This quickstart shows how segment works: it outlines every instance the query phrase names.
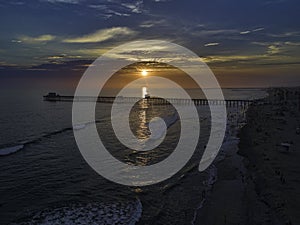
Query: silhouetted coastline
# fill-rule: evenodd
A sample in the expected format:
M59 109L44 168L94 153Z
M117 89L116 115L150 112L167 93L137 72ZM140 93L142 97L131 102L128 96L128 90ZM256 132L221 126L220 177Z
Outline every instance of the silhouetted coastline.
M300 142L299 136L300 132L300 88L274 88L268 90L269 96L256 105L251 105L246 114L247 123L240 131L238 137L240 138L238 151L233 150L229 151L225 160L218 164L218 180L214 186L208 203L201 209L197 218L197 224L247 224L251 225L256 224L264 225L271 224L289 225L294 224L300 224L300 217L298 211L300 204L300 197L299 184L300 186L299 165L300 154L299 150Z

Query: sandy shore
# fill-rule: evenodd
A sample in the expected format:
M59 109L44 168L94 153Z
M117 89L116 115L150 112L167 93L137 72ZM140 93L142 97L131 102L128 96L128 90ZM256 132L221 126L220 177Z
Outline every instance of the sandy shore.
M231 148L226 153L225 159L221 162L217 163L218 173L218 179L213 188L211 193L203 207L198 212L195 224L210 225L232 224L253 225L282 225L300 224L300 216L299 212L300 206L300 148L300 124L299 89L271 89L268 97L258 104L251 106L247 113L247 125L242 128L239 134L240 140L238 147L233 143Z

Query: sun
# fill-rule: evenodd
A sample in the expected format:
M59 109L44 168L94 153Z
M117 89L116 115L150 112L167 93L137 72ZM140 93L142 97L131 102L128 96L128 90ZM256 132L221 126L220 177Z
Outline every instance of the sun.
M146 70L142 70L141 74L143 75L141 76L147 76L148 72Z

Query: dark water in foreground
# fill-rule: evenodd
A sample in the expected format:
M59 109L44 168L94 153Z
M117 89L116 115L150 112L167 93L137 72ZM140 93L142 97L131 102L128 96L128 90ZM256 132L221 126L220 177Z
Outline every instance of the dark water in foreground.
M197 152L186 166L175 176L161 183L145 187L129 187L116 184L101 177L89 167L83 159L76 145L71 124L71 103L63 102L43 102L40 96L30 95L1 97L0 132L0 224L20 223L29 224L41 223L52 224L135 224L137 220L141 224L191 224L195 211L199 206L214 176L215 171L213 167L202 173L198 172L197 167L208 136L209 128L208 120L210 111L205 107L198 107L198 111L201 122L201 134ZM181 124L177 121L168 130L167 136L159 151L150 155L146 153L137 155L128 153L128 148L121 152L114 139L107 138L105 142L112 150L113 155L120 157L128 163L139 163L147 161L160 161L170 154L170 147L175 147ZM171 114L173 109L167 106L157 109L148 109L148 118L144 118L143 109L137 107L136 116L140 119L132 120L132 128L135 133L142 138L147 136L147 120L159 114ZM110 137L108 121L109 115L109 105L102 104L97 106L103 110L96 110L97 125L100 133L105 130L106 137ZM239 98L246 99L265 95L262 91L250 89L237 91L227 90L227 98ZM235 120L229 120L227 136L230 136L230 128L237 125ZM239 109L229 109L230 118L239 114Z

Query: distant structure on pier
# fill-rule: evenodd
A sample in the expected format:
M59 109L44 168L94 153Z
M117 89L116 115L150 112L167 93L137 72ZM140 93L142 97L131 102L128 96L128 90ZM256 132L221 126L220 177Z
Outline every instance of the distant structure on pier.
M142 97L145 99L149 99L150 97L150 93L148 91L147 87L143 87L142 90Z

